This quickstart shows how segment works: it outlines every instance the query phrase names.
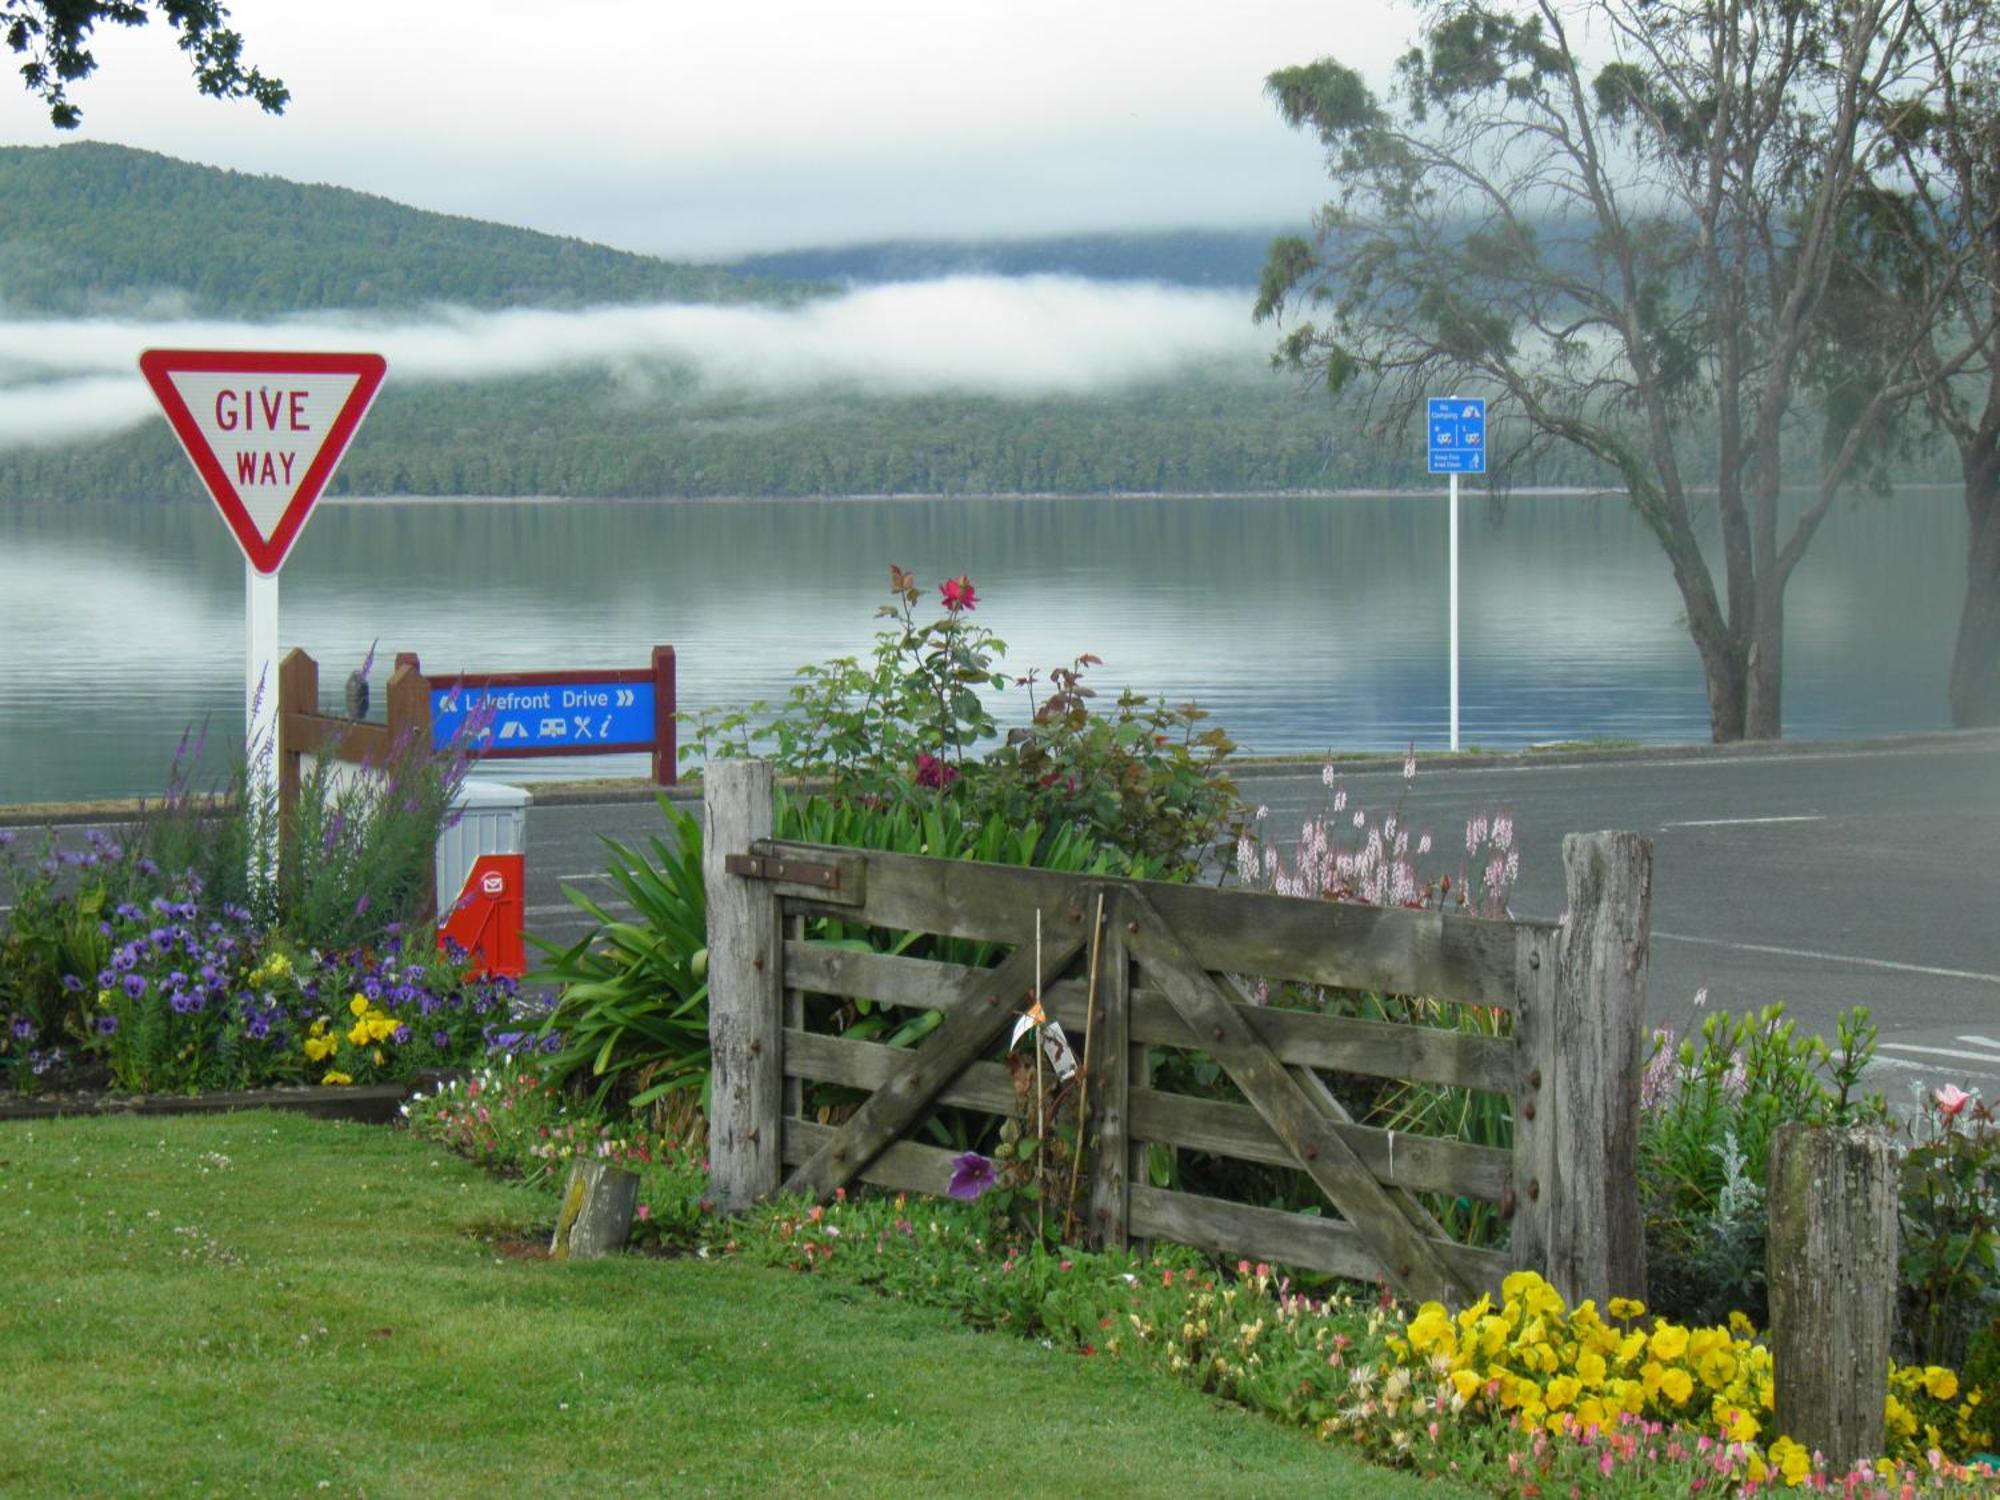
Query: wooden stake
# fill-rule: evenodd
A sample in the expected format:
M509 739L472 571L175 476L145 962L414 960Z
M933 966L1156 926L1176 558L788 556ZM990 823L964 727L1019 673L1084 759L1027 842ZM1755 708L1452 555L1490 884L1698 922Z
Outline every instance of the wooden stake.
M1091 1072L1092 1040L1094 1034L1098 969L1104 918L1104 895L1100 892L1097 899L1090 953L1086 995L1086 1032L1080 1072L1079 1097L1076 1125L1076 1140L1062 1236L1064 1244L1068 1243L1072 1232L1081 1165L1083 1159Z
M1041 1025L1031 1025L1031 1040L1035 1054L1035 1084L1037 1128L1036 1173L1039 1188L1046 1176L1046 1131L1042 1075L1043 1062ZM1033 1005L1039 1010L1044 981L1042 961L1042 934L1041 911L1037 906L1035 936L1035 983L1033 993ZM1045 1239L1046 1191L1037 1191L1038 1243Z

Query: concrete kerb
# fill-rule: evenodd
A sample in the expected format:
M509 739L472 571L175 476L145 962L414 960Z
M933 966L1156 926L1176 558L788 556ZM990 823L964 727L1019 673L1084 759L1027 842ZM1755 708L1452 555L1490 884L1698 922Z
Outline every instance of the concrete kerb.
M1588 766L1934 752L1990 753L2000 750L2000 728L1938 731L1864 739L1763 741L1728 744L1661 744L1602 747L1564 745L1541 750L1434 752L1417 750L1419 772L1529 767L1555 769ZM666 789L641 778L524 783L534 806L597 805L651 802L663 794L677 806L698 806L703 793L698 776ZM115 799L102 802L0 805L0 827L38 827L113 824L135 820L143 808L139 799ZM1238 782L1317 774L1328 762L1325 756L1245 758L1231 764ZM1403 751L1331 757L1337 775L1356 775L1392 771L1400 766ZM825 783L806 782L799 784L811 790Z

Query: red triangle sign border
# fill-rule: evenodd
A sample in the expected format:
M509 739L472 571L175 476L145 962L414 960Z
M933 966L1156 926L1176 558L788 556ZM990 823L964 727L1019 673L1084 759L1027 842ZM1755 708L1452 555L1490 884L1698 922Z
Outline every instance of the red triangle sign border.
M251 566L263 574L277 574L310 513L378 391L386 372L386 361L380 354L352 353L148 349L139 356L140 369L164 411L173 430ZM262 534L172 377L187 373L257 376L353 376L356 382L321 441L288 505L268 536Z

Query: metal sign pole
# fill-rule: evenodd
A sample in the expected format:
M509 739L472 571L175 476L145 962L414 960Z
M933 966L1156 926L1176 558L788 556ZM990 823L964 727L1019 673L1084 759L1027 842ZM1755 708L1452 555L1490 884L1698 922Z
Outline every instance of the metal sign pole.
M248 871L251 890L260 893L277 868L277 769L278 709L276 680L279 634L279 579L277 573L263 573L245 559L246 716L245 723L246 777L244 791L250 834Z
M1460 599L1459 576L1459 476L1455 470L1449 477L1449 688L1450 694L1449 747L1454 753L1460 749Z

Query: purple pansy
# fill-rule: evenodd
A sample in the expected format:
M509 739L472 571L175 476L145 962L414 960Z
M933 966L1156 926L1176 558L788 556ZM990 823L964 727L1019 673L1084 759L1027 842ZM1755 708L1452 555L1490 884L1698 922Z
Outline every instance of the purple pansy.
M965 1201L974 1201L997 1185L997 1173L992 1160L976 1152L967 1152L952 1158L953 1173L946 1191L949 1197Z

